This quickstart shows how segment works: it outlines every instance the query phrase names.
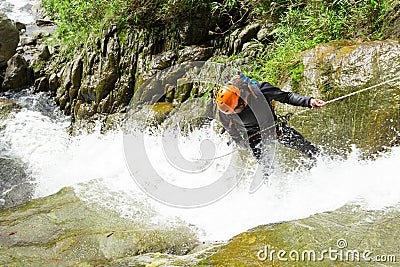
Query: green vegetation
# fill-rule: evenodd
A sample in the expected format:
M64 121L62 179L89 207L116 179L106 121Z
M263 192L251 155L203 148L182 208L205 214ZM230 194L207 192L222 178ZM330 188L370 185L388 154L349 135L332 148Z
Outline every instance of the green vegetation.
M144 28L152 30L176 24L190 17L197 12L204 9L211 9L211 1L205 0L200 1L192 0L156 0L154 1L142 0L47 0L42 0L44 6L48 15L57 21L58 29L57 31L58 37L68 49L75 47L87 39L90 33L96 34L101 33L105 25L115 24L120 32L125 29L138 28Z
M379 39L384 25L383 18L393 1L387 0L380 1L370 0L320 0L298 1L276 1L286 3L285 11L280 13L277 26L273 31L274 42L264 52L261 57L256 59L251 75L257 79L265 79L277 84L279 84L285 71L286 71L299 61L297 57L299 52L312 48L319 44L338 40L359 38L372 40Z
M153 32L168 28L179 28L181 22L196 17L199 13L208 14L215 19L215 32L226 32L251 20L272 21L276 26L272 32L273 42L268 45L257 58L252 60L253 64L249 75L257 79L268 80L275 84L279 84L284 73L293 66L299 66L296 56L300 52L313 47L318 44L338 40L357 38L371 40L380 38L384 27L384 16L396 0L291 0L287 1L253 0L152 0L43 0L44 5L49 14L58 21L58 36L64 42L64 46L72 53L74 48L88 38L89 33L100 33L106 25L115 24L120 32L133 29L146 29ZM298 78L298 72L292 69L292 73ZM236 57L241 55L232 55Z

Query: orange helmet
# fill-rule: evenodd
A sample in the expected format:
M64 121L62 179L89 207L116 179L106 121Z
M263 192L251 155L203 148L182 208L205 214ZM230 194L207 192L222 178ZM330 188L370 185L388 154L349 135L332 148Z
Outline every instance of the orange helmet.
M216 97L216 101L219 109L220 111L226 114L231 114L235 111L234 110L238 105L239 100L240 96L240 92L239 88L233 85L223 85L218 91Z

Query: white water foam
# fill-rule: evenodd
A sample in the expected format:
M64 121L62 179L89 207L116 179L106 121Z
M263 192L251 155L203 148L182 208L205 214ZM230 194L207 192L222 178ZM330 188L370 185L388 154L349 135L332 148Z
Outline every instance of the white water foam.
M56 192L63 187L74 185L86 200L101 203L106 207L119 211L125 216L135 216L134 212L127 212L134 203L141 202L143 206L155 211L160 222L178 218L196 226L203 231L202 240L226 240L239 233L259 225L307 217L315 213L333 210L349 203L358 203L369 209L381 209L398 205L400 198L398 191L400 184L397 173L397 165L400 160L400 148L394 148L388 153L373 161L359 161L356 148L347 160L337 160L319 159L317 166L308 171L285 173L276 172L271 176L269 185L264 185L254 194L248 194L247 184L241 184L220 201L201 208L191 209L182 209L166 206L147 197L139 190L131 177L124 161L123 148L123 137L121 132L103 134L96 133L74 137L69 136L66 132L67 120L54 120L37 111L23 109L7 122L0 141L8 143L13 154L28 163L37 183L36 197L45 196ZM198 131L183 142L184 154L192 158L198 157L197 143L203 138L211 139L217 144L222 143L218 136L211 136L205 131ZM157 168L167 174L172 172L177 181L189 181L188 174L172 171L169 162L156 159ZM147 136L150 155L156 157L159 148L155 137ZM210 176L215 175L224 170L222 165L221 169L216 168L207 173L208 177L203 177L197 173L196 179L203 179L210 183ZM87 182L97 178L90 188L90 198L78 183ZM110 202L115 195L119 195L119 201ZM226 146L221 153L226 153L231 148ZM198 180L192 183L199 186ZM100 183L103 186L93 186Z
M30 24L34 22L36 18L35 11L35 7L39 5L38 1L34 0L0 0L0 11L4 12L9 18L15 21L21 22L25 24Z

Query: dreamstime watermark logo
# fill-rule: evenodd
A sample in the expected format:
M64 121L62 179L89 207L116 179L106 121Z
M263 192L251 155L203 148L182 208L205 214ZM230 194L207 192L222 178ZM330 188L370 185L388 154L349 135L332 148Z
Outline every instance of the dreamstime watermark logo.
M191 149L197 149L201 157L194 160L183 155L180 149L180 139L184 138L188 128L195 127L198 122L217 121L219 127L221 127L215 101L209 96L239 72L235 69L221 64L206 62L192 62L178 65L158 72L138 89L127 113L126 121L128 126L124 134L124 152L127 165L134 180L142 191L154 199L167 205L186 208L198 207L210 204L227 195L238 183L244 175L243 166L237 166L239 156L234 152L223 155L219 154L218 145L211 139L201 140L200 145ZM188 187L172 183L165 173L158 170L160 162L154 163L152 156L154 146L148 146L146 141L149 135L145 128L154 121L154 113L150 111L143 113L144 108L166 100L171 91L177 96L191 95L183 104L175 105L169 117L158 132L161 137L162 152L165 159L162 165L179 172L183 176L191 177L198 174L209 175L207 171L221 164L225 167L211 183L195 187ZM263 175L271 168L275 150L275 132L273 115L265 98L261 95L257 100L248 103L250 108L260 127L260 137L265 153L263 166L258 166L253 174L250 193L255 192L263 183ZM144 125L141 129L137 129L137 124ZM244 139L249 138L244 131ZM223 157L223 162L215 163ZM233 115L234 119L238 121L237 115Z
M396 255L376 255L370 250L349 249L348 246L347 240L342 238L336 241L336 247L331 247L319 251L308 249L310 250L278 250L273 248L268 245L264 245L264 248L256 252L258 260L263 261L271 261L269 262L278 261L287 262L291 261L296 262L318 262L327 260L337 262L387 262L396 262L397 260Z

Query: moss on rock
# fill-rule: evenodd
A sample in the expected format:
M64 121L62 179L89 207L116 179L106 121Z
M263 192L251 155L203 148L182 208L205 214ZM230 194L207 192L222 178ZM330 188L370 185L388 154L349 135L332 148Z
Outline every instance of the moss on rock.
M346 206L335 211L318 214L307 218L294 221L262 226L257 227L233 237L231 241L212 256L200 262L197 266L313 266L379 266L383 263L392 266L397 266L400 255L397 248L399 244L397 237L400 232L400 215L398 210L376 211L370 211L364 210L357 206ZM379 262L379 256L384 256L387 262Z
M183 226L159 227L144 223L137 223L120 217L115 213L85 202L79 199L72 188L65 188L54 195L32 201L17 208L0 211L0 264L11 266L78 266L84 263L97 262L110 262L123 258L151 252L161 252L181 255L189 252L198 242L195 233Z

